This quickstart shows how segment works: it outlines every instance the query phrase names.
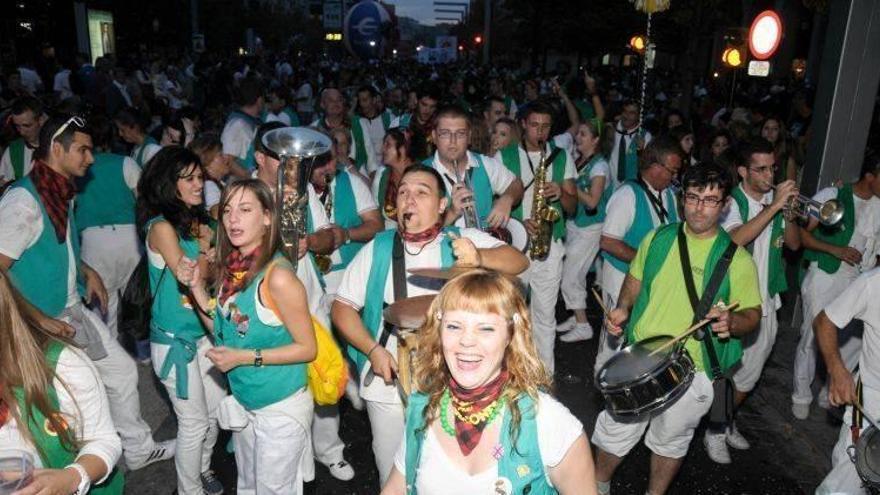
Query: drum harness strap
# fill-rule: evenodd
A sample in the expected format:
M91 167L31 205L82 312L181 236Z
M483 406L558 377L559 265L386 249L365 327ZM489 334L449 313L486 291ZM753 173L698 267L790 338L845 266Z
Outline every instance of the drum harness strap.
M678 243L681 265L690 302L694 312L693 323L696 323L704 318L705 314L709 312L715 297L727 272L737 247L736 243L730 242L721 257L716 264L708 282L705 286L702 298L698 298L694 282L684 229L685 223L681 222L678 232ZM709 359L712 373L715 396L709 418L709 423L727 424L733 415L733 389L729 378L725 376L721 368L711 337L706 335L704 329L700 329L695 334L696 338L703 342Z
M863 419L861 411L858 407L853 407L852 410L851 432L853 445L855 445L858 441L862 427ZM858 405L864 407L863 396L863 387L861 379L859 378L856 385L856 398Z
M400 301L407 298L407 289L405 259L405 255L402 241L399 232L394 233L391 262L392 266L392 282L395 302ZM392 333L392 326L383 320L382 328L378 342L378 345L384 349ZM375 375L371 367L364 379L364 386L370 386Z

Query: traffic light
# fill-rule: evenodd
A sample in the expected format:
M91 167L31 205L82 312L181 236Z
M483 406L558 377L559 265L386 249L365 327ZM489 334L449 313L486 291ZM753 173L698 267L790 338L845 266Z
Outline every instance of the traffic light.
M483 40L481 35L475 35L474 38L474 43L478 45L482 43Z
M745 54L741 50L741 48L734 46L729 46L722 52L722 62L727 66L733 68L738 68L742 66L744 62Z
M741 28L729 28L723 38L725 47L721 54L721 61L726 67L736 69L745 66L748 61L747 35L747 31Z
M637 34L632 37L629 42L630 48L639 53L644 52L647 44L646 38L642 35Z

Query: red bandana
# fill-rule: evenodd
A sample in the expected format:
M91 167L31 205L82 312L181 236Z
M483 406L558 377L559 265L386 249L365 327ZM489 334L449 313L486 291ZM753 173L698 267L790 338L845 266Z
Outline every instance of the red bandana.
M243 288L245 277L250 270L254 262L259 256L260 248L257 248L248 255L244 257L238 250L234 250L227 256L226 263L227 275L224 279L220 290L218 294L218 302L222 305L234 294Z
M420 243L432 240L439 234L442 228L442 224L438 221L434 226L424 231L416 233L412 233L406 232L400 229L401 238L405 241L411 243Z
M0 396L0 428L8 421L9 417L9 408L5 401ZM0 394L2 394L2 387L0 387Z
M76 191L72 181L53 170L41 160L35 160L31 175L32 180L55 230L57 239L59 243L66 241L69 208Z
M493 381L475 389L466 389L460 386L454 379L450 379L449 387L454 401L470 403L470 413L478 413L499 398L509 378L508 370L504 370ZM456 439L463 455L468 456L479 443L483 429L489 424L486 420L475 425L461 420L455 415L455 427Z

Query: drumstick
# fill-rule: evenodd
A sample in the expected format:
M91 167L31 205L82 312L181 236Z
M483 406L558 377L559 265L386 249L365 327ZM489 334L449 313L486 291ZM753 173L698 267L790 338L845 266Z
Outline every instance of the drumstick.
M595 287L591 287L591 289L592 293L603 312L606 318L610 317L610 313L606 306L605 305L601 297L596 290Z
M652 356L670 347L676 343L689 336L703 326L712 321L712 318L706 318L696 323L674 338L653 351L648 356ZM738 306L740 302L735 301L726 306L722 304L715 306L722 311L728 311Z
M859 411L868 421L876 430L880 431L880 428L877 423L864 409L857 401L853 404Z

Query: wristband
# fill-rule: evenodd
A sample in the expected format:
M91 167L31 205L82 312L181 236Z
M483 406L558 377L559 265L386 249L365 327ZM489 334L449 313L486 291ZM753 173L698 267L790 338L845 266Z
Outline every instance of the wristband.
M369 358L371 354L380 344L377 341L371 348L367 354L367 358Z
M261 349L256 349L254 353L254 366L257 367L262 367L263 365L263 359L261 351Z
M78 472L81 478L76 490L73 495L85 495L89 490L91 486L91 480L88 474L85 469L81 464L77 463L71 463L63 469L72 469Z
M348 245L351 241L351 237L349 229L344 229L345 239L344 244Z

